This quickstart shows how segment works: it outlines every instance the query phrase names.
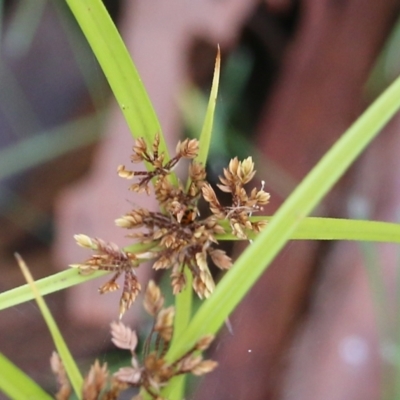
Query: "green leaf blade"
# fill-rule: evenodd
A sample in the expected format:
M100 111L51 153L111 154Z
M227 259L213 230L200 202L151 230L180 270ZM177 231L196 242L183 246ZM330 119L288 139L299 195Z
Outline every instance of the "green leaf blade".
M142 136L150 146L157 132L161 136L160 151L164 151L167 159L169 159L167 146L157 116L136 68L122 39L101 0L66 0L91 47L107 79L132 133L137 138Z
M241 254L234 266L222 279L211 297L203 303L185 333L176 341L176 345L171 347L168 353L168 359L172 360L176 359L191 347L201 335L208 333L216 333L229 315L268 266L294 233L301 222L314 208L334 184L395 113L400 108L400 78L398 78L343 135L306 177L279 209L272 219L267 229L263 231L246 251Z
M218 45L217 55L216 59L213 78L208 105L201 133L199 139L199 153L195 160L205 165L207 160L208 155L212 137L212 133L216 103L218 92L220 76L220 68L221 60L220 49Z
M62 361L72 386L78 399L82 399L82 393L83 379L77 366L52 315L46 303L40 294L38 290L27 266L20 255L16 253L16 258L23 274L28 283L48 328L58 353Z
M22 400L37 399L50 400L53 398L20 369L15 365L6 357L0 353L0 390L8 396L8 398L16 400Z

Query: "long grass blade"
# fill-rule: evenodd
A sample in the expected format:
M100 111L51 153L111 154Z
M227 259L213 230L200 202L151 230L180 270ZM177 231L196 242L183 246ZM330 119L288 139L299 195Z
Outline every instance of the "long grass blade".
M47 325L55 345L60 356L72 386L78 399L81 399L81 396L83 380L79 370L68 348L48 307L38 291L32 276L28 268L20 255L16 253L16 258L21 270L33 293L42 315Z
M13 364L10 360L0 353L0 390L11 399L17 400L36 399L50 400L53 398L47 393L19 368Z
M332 218L325 218L309 217L300 221L298 227L290 236L290 240L343 240L354 241L377 242L400 243L400 224L376 221ZM237 240L239 239L229 232L215 237L219 240ZM228 220L220 221L220 225L224 227L227 232L230 230ZM270 221L272 217L252 217L251 221L265 220ZM249 232L249 239L254 239L258 236L253 233Z
M195 160L201 163L206 164L207 159L209 151L211 141L215 110L219 84L221 58L219 45L216 59L213 78L211 90L209 100L205 117L201 133L199 139L199 153Z
M58 291L108 274L106 271L97 271L89 275L81 275L78 270L74 268L69 269L39 280L35 282L36 287L40 294L44 295ZM33 295L29 285L26 284L0 294L0 310L8 308L33 299ZM154 243L145 244L141 243L137 243L124 248L124 250L134 253L139 253L147 250L154 246Z
M288 198L280 208L271 220L269 225L241 255L233 267L220 282L212 296L204 302L192 320L185 333L176 341L176 345L171 347L167 355L170 360L176 359L191 347L201 335L214 333L220 328L224 321L233 310L287 242L307 215L311 212L352 163L385 125L400 107L400 77L367 109L367 110L345 133L325 155Z
M150 146L156 133L161 133L160 152L164 151L168 160L169 158L167 148L158 119L136 68L122 39L101 0L65 0L75 17L91 47L107 79L134 137L143 137Z
M400 224L374 221L354 220L326 218L315 218L311 217L300 221L297 228L290 237L290 240L342 240L365 241L395 243L400 243ZM108 273L103 271L96 272L91 275L80 275L76 269L69 269L36 281L36 286L41 295L49 294L103 276ZM8 308L25 302L33 299L33 295L29 285L23 285L0 294L0 310ZM218 240L238 240L234 235L228 233L216 236ZM140 245L130 246L129 250L133 252L138 251L142 251L148 247ZM252 220L257 220L264 219L271 220L271 217L252 217ZM229 231L228 221L222 221L221 223ZM187 299L181 299L186 303ZM184 315L188 315L185 310Z

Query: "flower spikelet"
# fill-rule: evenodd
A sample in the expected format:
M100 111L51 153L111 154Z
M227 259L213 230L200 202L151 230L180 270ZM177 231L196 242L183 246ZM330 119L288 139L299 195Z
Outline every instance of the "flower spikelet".
M179 141L176 147L176 153L180 156L184 158L192 159L194 158L198 155L199 149L199 143L197 139L185 139L183 142Z
M138 387L148 393L153 399L162 399L160 392L169 382L173 377L187 373L201 375L209 372L217 366L216 362L203 359L200 353L208 348L215 336L207 335L199 339L196 344L177 360L171 363L166 360L165 356L172 338L172 331L174 312L174 307L160 308L156 313L153 308L150 313L154 318L154 326L144 344L142 361L135 354L137 339L135 332L121 322L115 322L111 324L112 341L118 348L130 350L131 354L131 365L120 368L114 375L115 381L134 387ZM153 304L157 304L156 308L160 307L160 297L157 293L157 286L153 281L146 290L150 299L144 300Z
M140 291L141 286L136 277L135 269L138 263L136 256L132 253L121 250L115 243L108 243L100 239L95 238L91 238L85 235L75 235L75 238L82 247L90 248L98 252L81 264L73 264L72 267L79 268L80 272L84 274L88 274L98 270L114 272L113 277L99 288L99 292L102 294L120 289L116 281L120 275L124 274L124 279L123 290L120 301L120 318L131 305Z
M57 353L53 352L50 359L50 363L52 371L56 377L59 389L55 396L56 400L68 400L72 392L71 386L64 366L61 359Z
M144 307L147 312L153 317L157 315L163 307L164 301L164 297L162 296L160 288L157 286L153 280L150 280L148 284L145 292L144 303Z
M240 239L247 239L247 231L260 232L264 227L266 223L264 221L254 222L250 222L250 216L255 212L263 210L263 206L269 203L270 194L263 190L264 182L259 190L255 188L248 194L243 186L252 180L255 175L254 164L251 156L241 162L236 157L230 161L228 168L224 168L224 176L219 178L221 183L217 185L222 191L232 195L232 206L222 206L219 202L217 197L211 185L205 184L202 188L203 198L209 203L210 209L216 218L221 219L228 219L230 224L232 233Z
M120 321L118 322L111 322L111 329L112 341L118 348L130 350L132 353L134 352L138 342L138 339L135 331L131 330L130 328L126 326Z
M203 375L212 371L218 366L218 362L211 360L204 360L199 363L195 366L193 367L191 371L193 375L197 375L198 376Z
M99 289L101 294L119 289L117 278L123 274L124 278L123 290L120 301L120 317L130 308L141 288L135 273L136 266L143 261L152 260L154 270L164 269L171 271L171 284L174 295L180 293L187 284L186 273L190 272L193 278L192 287L201 299L209 297L214 290L215 284L208 266L209 259L222 271L231 268L232 260L224 251L217 248L217 235L225 233L223 220L228 220L232 234L241 239L247 239L250 232L259 232L267 225L265 221L251 221L252 214L261 210L269 201L270 195L261 188L253 188L249 193L245 187L255 176L254 162L250 156L241 162L237 157L232 159L220 178L219 188L232 196L232 205L226 206L221 204L214 190L207 181L205 165L195 160L199 153L199 142L195 139L188 139L178 142L175 155L170 159L166 159L165 153L160 150L160 137L158 133L151 144L140 138L135 140L131 161L146 163L149 170L131 171L124 166L118 166L118 172L121 177L135 181L129 188L134 191L150 193L149 183L152 183L155 197L159 205L159 210L153 211L146 208L134 208L116 220L116 225L129 230L128 236L144 245L147 249L141 254L134 254L120 249L114 244L80 234L75 237L80 246L92 249L97 253L83 263L71 265L80 269L81 273L90 273L97 270L111 271L114 276ZM185 186L176 176L170 176L181 159L188 159L188 182ZM155 318L162 308L163 300L158 304L150 287L145 308ZM206 217L201 217L197 202L203 198L208 203L211 215Z
M154 331L157 332L164 341L169 342L171 341L173 332L173 325L175 310L172 306L161 310L157 315L156 322L154 327Z
M102 367L97 359L93 365L92 365L88 374L84 380L83 387L82 391L83 399L88 400L98 400L100 393L106 387L107 383L108 374L107 363L103 363Z

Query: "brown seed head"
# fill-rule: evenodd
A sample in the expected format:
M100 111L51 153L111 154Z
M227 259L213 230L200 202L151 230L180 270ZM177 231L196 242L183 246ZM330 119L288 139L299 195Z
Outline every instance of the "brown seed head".
M89 372L84 381L82 391L82 397L86 400L98 400L100 393L105 387L107 383L108 371L107 364L105 363L101 366L97 359L91 367Z
M157 286L153 280L150 280L147 286L144 297L144 308L150 315L155 316L159 313L164 304L164 297L162 296L160 288Z
M154 328L154 331L158 332L164 341L169 342L171 341L173 332L173 323L175 314L175 310L173 306L167 308L160 311L157 316L156 321Z
M199 340L196 344L195 349L199 351L203 351L209 348L210 345L213 341L215 337L214 335L210 334L208 335L206 335L199 339Z
M191 370L191 373L198 376L203 375L210 372L215 369L218 365L219 364L215 361L211 360L205 360L201 362Z
M111 328L112 341L118 348L130 350L133 354L135 350L138 342L138 339L135 331L125 325L120 321L118 322L113 322L110 324Z

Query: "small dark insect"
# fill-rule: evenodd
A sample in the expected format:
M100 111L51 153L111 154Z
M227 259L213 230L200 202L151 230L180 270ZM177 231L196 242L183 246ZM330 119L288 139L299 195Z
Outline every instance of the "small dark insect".
M187 208L184 213L181 219L180 223L183 225L187 225L193 222L197 217L197 212L195 209L191 208Z

